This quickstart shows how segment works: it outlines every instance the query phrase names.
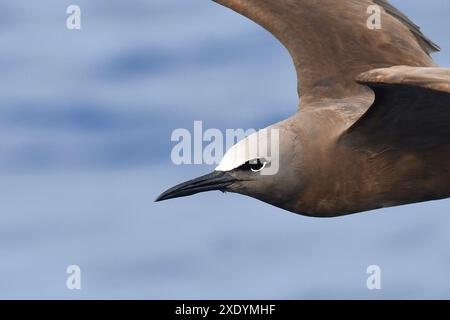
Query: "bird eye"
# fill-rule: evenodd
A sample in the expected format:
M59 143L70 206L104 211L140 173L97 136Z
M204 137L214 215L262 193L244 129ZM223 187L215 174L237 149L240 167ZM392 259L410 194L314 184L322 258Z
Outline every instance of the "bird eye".
M239 167L238 169L244 171L260 172L261 171L266 167L269 162L265 159L254 159L256 160L252 160L248 161Z
M258 160L253 160L248 162L249 167L252 172L259 172L264 169L267 164L267 161L264 159L256 159Z

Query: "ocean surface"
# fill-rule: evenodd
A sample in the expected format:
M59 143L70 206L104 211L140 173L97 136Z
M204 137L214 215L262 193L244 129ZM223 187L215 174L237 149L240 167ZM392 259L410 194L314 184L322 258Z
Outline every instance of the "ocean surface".
M216 192L160 203L153 202L159 193L179 182L209 172L214 167L205 165L175 166L170 159L172 131L178 128L192 129L195 120L202 120L205 128L261 128L292 115L297 105L295 72L287 52L270 34L248 20L210 1L162 0L49 0L43 1L1 0L0 8L0 298L117 299L217 299L326 299L450 298L450 199L380 210L334 219L316 219L295 215L246 197ZM441 66L450 66L450 2L446 0L404 1L397 0L392 2L411 17L443 50L434 57ZM69 31L66 27L66 7L75 3L81 7L82 29ZM377 264L382 270L382 290L368 290L366 268ZM66 268L77 264L81 270L81 290L68 290Z

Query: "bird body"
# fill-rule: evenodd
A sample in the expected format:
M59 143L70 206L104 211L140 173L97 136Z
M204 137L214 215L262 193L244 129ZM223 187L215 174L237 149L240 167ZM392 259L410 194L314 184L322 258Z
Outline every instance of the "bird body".
M245 155L249 144L256 143L249 137L231 148L214 173L174 187L162 194L158 201L211 190L231 191L252 197L293 212L314 217L332 217L385 207L450 197L450 69L438 68L429 55L439 48L422 34L419 27L385 0L214 0L256 21L277 37L290 52L298 74L300 102L299 110L289 119L268 127L279 131L279 171L272 175L265 175L266 165L271 163L263 156L236 157L237 152ZM378 4L382 10L380 31L367 28L367 7ZM249 170L254 160L265 164L256 170Z
M381 146L376 149L368 149L363 146L356 147L344 138L345 131L336 130L336 123L341 122L340 129L345 128L345 121L336 118L336 112L321 110L316 112L322 114L310 114L301 112L297 115L303 121L292 121L299 124L309 122L308 130L299 129L301 144L301 149L295 152L302 159L298 158L291 162L303 164L298 168L291 168L294 177L300 177L302 182L294 194L289 194L286 190L280 193L287 195L281 202L273 204L290 211L312 216L330 217L409 203L445 198L450 196L450 171L446 164L450 163L450 150L448 146L425 153L385 146ZM288 186L296 185L292 182L287 181ZM435 157L438 151L443 157ZM420 135L420 127L416 130Z

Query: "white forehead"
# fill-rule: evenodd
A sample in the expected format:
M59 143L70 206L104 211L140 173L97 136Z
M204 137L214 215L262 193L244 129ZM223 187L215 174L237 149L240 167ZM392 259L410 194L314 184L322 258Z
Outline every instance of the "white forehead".
M262 158L267 158L269 153L270 147L271 131L273 130L268 129L264 129L254 133L243 139L233 146L227 151L222 160L215 170L218 171L229 171L239 167L249 161Z

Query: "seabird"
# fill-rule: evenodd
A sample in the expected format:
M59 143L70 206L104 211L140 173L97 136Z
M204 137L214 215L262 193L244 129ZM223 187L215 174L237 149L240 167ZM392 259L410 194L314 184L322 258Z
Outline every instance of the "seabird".
M300 101L299 109L293 116L268 128L279 130L279 169L276 175L263 175L268 159L249 155L247 147L261 140L250 136L230 148L219 165L213 173L181 184L162 193L156 201L186 196L205 191L218 190L243 194L298 214L317 217L332 217L386 207L446 198L450 196L450 69L439 68L429 56L440 48L426 37L417 25L385 0L213 0L249 18L271 32L289 51L297 72ZM381 15L381 29L368 28L368 7L378 4Z

